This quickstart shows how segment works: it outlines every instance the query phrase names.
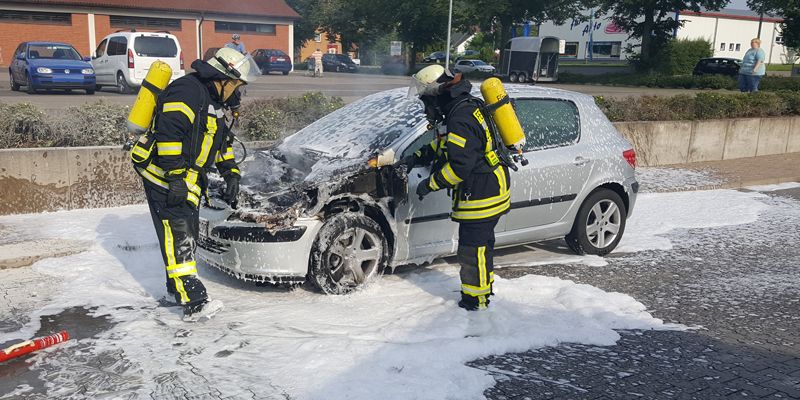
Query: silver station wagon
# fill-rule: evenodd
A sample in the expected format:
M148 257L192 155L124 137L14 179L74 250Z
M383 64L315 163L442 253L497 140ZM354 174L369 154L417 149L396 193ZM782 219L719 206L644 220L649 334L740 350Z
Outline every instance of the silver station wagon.
M234 210L213 199L210 207L202 208L198 255L202 260L240 279L276 283L301 283L309 280L327 294L346 294L381 273L387 267L423 263L454 254L457 248L457 224L449 220L451 201L446 191L434 192L421 201L413 194L417 184L431 172L423 166L408 171L399 161L433 140L435 133L427 128L420 103L408 100L406 89L395 89L371 95L331 113L274 146L251 155L242 163L243 177L239 208ZM507 247L562 237L577 254L606 255L618 245L634 206L638 187L634 172L637 157L630 143L622 137L598 108L592 97L568 91L525 85L506 85L528 139L524 155L530 162L511 174L511 210L496 226L496 247ZM378 155L386 166L376 168L369 164ZM216 193L215 182L209 192Z

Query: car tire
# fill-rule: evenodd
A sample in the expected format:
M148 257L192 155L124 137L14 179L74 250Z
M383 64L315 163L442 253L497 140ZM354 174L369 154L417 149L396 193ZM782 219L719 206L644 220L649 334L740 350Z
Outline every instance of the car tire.
M131 93L131 90L122 72L118 72L117 77L117 89L120 94L127 94Z
M512 83L516 83L518 79L518 75L514 72L511 72L509 75L509 81Z
M85 91L87 95L94 95L95 93L95 89L86 89Z
M285 76L289 74L289 71L282 71L282 74Z
M29 74L27 72L26 75L26 92L29 94L35 94L37 93L35 88L33 84L32 85L32 80Z
M604 256L615 249L622 237L626 226L627 211L620 195L610 189L600 188L591 193L584 201L577 214L571 232L565 237L568 247L577 254L581 255L586 254Z
M376 221L360 213L346 212L333 215L327 220L321 229L312 247L309 270L309 280L324 293L338 295L350 293L366 284L382 273L388 258L388 243L380 227Z
M13 74L9 73L10 81L10 87L12 91L19 91L20 87L15 81Z

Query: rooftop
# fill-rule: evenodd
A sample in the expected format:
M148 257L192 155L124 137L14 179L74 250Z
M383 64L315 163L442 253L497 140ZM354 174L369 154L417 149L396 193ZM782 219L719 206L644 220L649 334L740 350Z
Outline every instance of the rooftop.
M681 15L691 15L715 18L735 19L757 21L760 19L760 14L751 10L729 9L724 9L716 11L704 9L699 12L697 12L686 10L680 12ZM778 16L774 15L765 14L763 18L763 22L783 22L783 19Z
M136 10L150 10L172 12L186 12L207 13L263 17L273 17L297 19L301 17L283 0L242 0L230 1L208 0L173 0L169 1L157 0L12 0L10 1L0 1L0 3L17 3L23 5L41 5L50 6L114 8Z

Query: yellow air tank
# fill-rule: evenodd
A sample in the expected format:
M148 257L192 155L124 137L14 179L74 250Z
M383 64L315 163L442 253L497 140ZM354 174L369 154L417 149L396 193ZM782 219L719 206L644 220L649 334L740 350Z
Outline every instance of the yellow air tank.
M155 109L157 96L168 84L172 75L172 69L167 63L160 61L156 61L151 64L149 71L142 84L135 102L129 114L127 121L127 129L132 134L142 134L150 127Z
M495 109L492 113L492 117L498 129L500 135L505 145L520 152L525 145L526 140L524 132L511 103L507 102ZM508 95L501 82L498 78L489 78L484 81L481 86L481 92L485 102L490 109L497 103L502 101L506 101Z

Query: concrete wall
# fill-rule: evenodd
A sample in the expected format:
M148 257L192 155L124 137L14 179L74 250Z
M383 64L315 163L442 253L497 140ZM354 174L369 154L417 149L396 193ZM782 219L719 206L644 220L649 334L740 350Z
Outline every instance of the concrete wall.
M0 215L88 208L110 207L141 203L144 199L141 180L133 170L128 153L117 146L97 147L12 149L0 149ZM248 149L268 146L270 142L253 142L247 144Z
M683 121L651 122L619 122L614 124L619 131L634 144L640 165L649 166L723 160L795 152L800 152L800 117L787 117L783 118L762 118L711 120L687 122Z

